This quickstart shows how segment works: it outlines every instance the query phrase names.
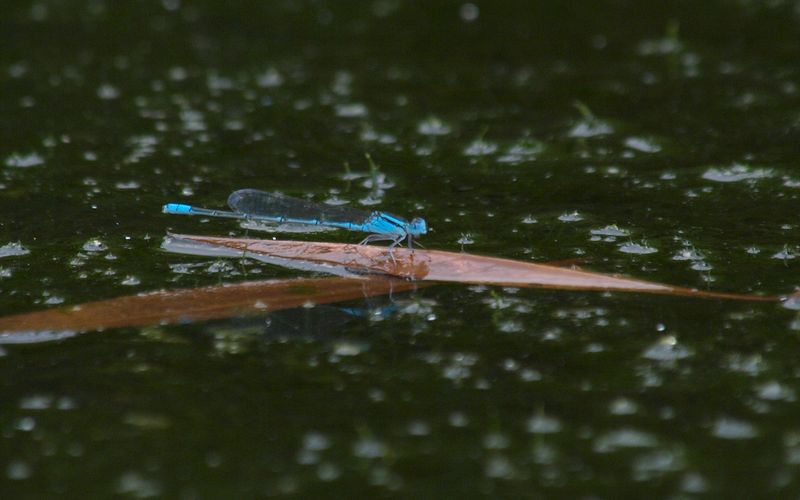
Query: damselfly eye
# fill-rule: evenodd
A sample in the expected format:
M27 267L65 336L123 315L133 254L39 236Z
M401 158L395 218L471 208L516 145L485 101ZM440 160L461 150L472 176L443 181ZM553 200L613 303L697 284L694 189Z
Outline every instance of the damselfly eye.
M427 232L427 228L425 220L421 218L417 217L412 220L410 225L412 234L418 235L420 234L424 234Z

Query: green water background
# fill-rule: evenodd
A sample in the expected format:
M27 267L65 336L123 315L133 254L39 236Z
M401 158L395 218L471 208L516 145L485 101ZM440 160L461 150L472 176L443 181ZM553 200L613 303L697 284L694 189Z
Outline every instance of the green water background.
M44 1L4 1L0 40L0 314L19 313L140 292L304 275L256 263L172 255L159 250L165 231L242 236L245 231L230 222L162 215L159 207L169 200L222 208L231 190L249 187L425 217L434 231L423 239L425 246L542 262L580 258L593 270L718 291L785 294L797 287L800 96L800 5L789 1L588 2L212 1ZM563 498L786 496L800 492L799 323L792 310L776 306L679 298L441 285L392 298L394 314L342 319L341 311L321 308L244 320L97 332L50 342L1 346L0 355L0 497L11 498L110 496L204 498L299 496L539 496ZM346 242L360 236L334 231L307 237ZM378 185L372 185L365 153L379 164ZM375 310L385 301L348 302Z

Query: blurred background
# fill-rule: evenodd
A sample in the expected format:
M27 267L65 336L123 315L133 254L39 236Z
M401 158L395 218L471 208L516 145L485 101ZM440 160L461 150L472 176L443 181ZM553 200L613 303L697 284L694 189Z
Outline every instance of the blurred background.
M431 248L545 262L579 258L592 270L717 291L788 294L797 287L800 96L800 2L729 0L659 2L593 1L202 1L4 0L0 32L0 314L27 312L142 292L306 275L254 262L173 255L159 248L167 232L245 236L236 222L161 215L167 201L222 209L231 190L255 188L331 203L425 218L434 230L420 241ZM222 321L72 334L57 331L0 347L0 493L5 498L110 496L200 498L281 496L544 496L549 498L781 496L800 491L800 408L796 405L800 322L791 307L679 298L446 285L386 297ZM340 231L291 237L356 243L362 235Z

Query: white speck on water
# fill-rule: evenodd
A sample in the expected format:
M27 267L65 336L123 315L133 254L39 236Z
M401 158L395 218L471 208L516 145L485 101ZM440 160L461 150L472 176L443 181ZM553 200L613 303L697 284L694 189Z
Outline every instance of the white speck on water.
M371 127L367 126L362 131L359 137L362 141L369 142L377 142L386 145L393 144L397 142L397 138L393 135L386 133L380 133Z
M368 111L367 107L363 104L359 103L352 103L348 104L340 104L335 106L335 114L340 117L347 118L363 117L367 115Z
M174 66L169 69L168 74L168 78L172 81L183 81L188 77L188 73L185 68L178 66Z
M609 225L602 228L596 229L591 229L590 234L598 236L618 237L627 236L631 233L626 230L622 229L615 225Z
M108 83L104 83L98 87L97 91L97 95L100 99L107 100L112 100L117 98L120 96L120 92L118 88Z
M127 155L123 161L126 163L136 163L145 158L151 155L155 152L155 147L158 143L158 137L151 135L132 136L127 142L132 148L131 152Z
M790 402L795 401L795 392L790 388L776 381L770 381L764 383L757 387L757 393L759 398L772 401L778 401L780 400Z
M705 272L709 271L713 269L712 265L704 261L696 261L691 264L691 269L696 271Z
M470 377L471 375L471 370L468 366L460 365L462 364L453 363L453 364L446 366L442 369L442 375L443 377L454 381L459 382Z
M668 171L663 173L659 176L659 179L664 180L673 180L677 178L676 172Z
M703 254L702 254L693 248L683 248L677 252L673 255L672 260L679 261L700 261L704 258Z
M456 242L460 244L461 245L470 245L475 243L474 239L470 233L462 233L459 238Z
M506 153L501 156L496 160L500 163L503 163L515 165L523 162L532 160L545 149L544 144L540 142L528 139L524 139L509 148Z
M231 118L227 120L223 123L223 129L231 131L242 131L245 127L245 122L240 119Z
M556 418L541 414L533 415L527 422L526 427L527 432L537 434L551 434L560 432L562 428L561 422Z
M192 109L184 109L180 111L179 116L183 129L183 130L197 132L206 130L207 127L202 112Z
M666 335L650 346L643 352L642 357L657 361L675 361L687 358L693 355L692 350L682 345L678 342L676 337L670 335Z
M331 443L328 437L321 433L314 431L310 431L303 436L303 448L309 450L315 451L319 451L324 450L329 448Z
M352 92L352 84L354 79L352 73L345 71L337 71L334 77L334 80L331 86L331 90L337 95L342 96L350 95Z
M463 22L472 22L478 19L480 12L479 7L472 3L463 3L459 8L459 16Z
M385 174L381 173L377 173L366 178L361 184L364 188L375 190L382 190L389 189L395 186L395 183L388 178Z
M796 258L796 253L788 248L784 248L784 249L776 253L771 256L772 259L783 260L790 260Z
M653 435L634 429L626 428L617 431L613 431L602 435L596 438L593 445L594 451L600 453L607 453L615 451L622 448L646 448L655 446L659 443Z
M582 220L585 218L577 211L566 213L562 213L557 219L563 222L577 222Z
M464 154L468 156L484 156L492 154L496 152L498 148L497 144L483 140L484 139L477 139L470 143L463 151Z
M333 353L338 356L356 356L362 353L365 349L364 345L352 342L344 341L340 341L335 344L333 349Z
M76 332L69 330L44 330L42 331L25 331L10 333L0 333L0 344L30 344L41 343L60 340L75 336Z
M77 408L77 403L71 398L66 396L62 396L57 400L56 405L56 409L63 411L69 410L73 410Z
M542 379L542 374L538 371L534 369L529 368L525 368L520 371L519 376L520 380L527 382L533 382L538 381Z
M4 267L0 267L0 278L7 278L12 276L13 275L13 271L9 268Z
M297 463L301 465L310 465L317 464L320 459L319 453L312 451L303 449L298 452L296 459Z
M333 481L337 479L341 476L341 469L337 466L329 462L326 462L319 465L317 469L317 477L322 481Z
M585 118L579 121L569 130L568 135L569 137L578 138L587 138L611 134L615 131L609 123L593 117L590 118Z
M273 88L281 86L284 82L284 79L281 73L276 69L271 67L267 69L263 72L258 75L256 79L256 82L259 87L266 88Z
M127 275L121 282L122 285L131 286L140 285L141 281L138 277L130 275Z
M500 332L507 333L518 333L524 330L524 326L520 321L514 320L508 319L510 320L505 320L498 323L497 327Z
M20 78L28 73L29 67L26 62L21 61L10 65L7 69L8 74L11 78L16 79Z
M213 71L207 75L206 84L209 90L215 95L219 94L221 91L232 90L236 88L234 80L229 77L221 75L215 71Z
M431 430L430 425L423 421L419 420L415 420L408 424L407 430L408 434L414 436L425 436L429 435Z
M633 473L633 479L637 481L648 481L667 473L679 470L684 466L684 460L681 454L665 449L651 451L636 458L632 465Z
M14 153L8 156L5 161L5 166L16 168L26 168L41 165L44 163L44 158L36 152L34 152L27 154Z
M539 223L537 219L531 215L525 215L520 221L524 224L534 224Z
M14 243L9 243L0 247L0 258L7 257L20 256L30 254L30 250L25 247L19 242L12 242Z
M6 475L9 479L14 480L21 480L28 479L32 474L32 470L29 464L21 460L13 460L6 466Z
M469 419L464 413L460 412L452 412L448 417L448 423L453 427L461 428L466 427L469 423Z
M677 37L667 37L644 40L637 47L638 54L644 56L664 55L677 53L683 50L683 45Z
M125 182L117 182L114 187L119 190L133 190L138 189L142 186L139 182L135 181L129 181Z
M716 437L724 439L730 439L734 440L741 439L748 439L756 437L758 433L755 427L751 424L745 421L736 419L729 417L720 417L714 424L712 430L712 434Z
M710 168L702 174L702 178L710 181L726 183L743 181L744 180L754 180L772 177L774 174L773 170L764 168L753 168L749 166L741 164L735 164L726 168Z
M44 394L36 394L24 397L19 404L19 408L25 410L45 410L50 408L53 402L54 397Z
M309 99L299 99L295 101L294 100L293 107L294 109L298 111L302 111L308 109L312 106L313 102Z
M645 255L655 253L659 251L655 248L651 247L644 244L630 242L625 244L620 245L619 250L624 253L640 255Z
M103 252L109 249L108 248L107 245L98 239L90 239L83 245L82 249L87 252L97 253L98 252Z
M515 469L511 461L506 457L502 455L493 455L487 459L485 467L485 473L486 477L497 479L512 479L516 474Z
M483 443L484 448L494 450L504 449L509 447L510 443L510 438L504 434L497 432L492 432L484 436Z
M629 137L624 142L625 146L630 149L645 153L657 153L661 151L661 146L652 139L641 137Z
M417 128L417 132L422 135L433 136L441 136L446 135L452 132L452 128L437 117L430 117L418 123Z
M638 405L633 401L624 397L620 397L612 401L609 407L609 412L614 415L630 415L634 414L638 412Z
M29 416L19 418L14 425L14 429L24 432L29 432L33 430L36 426L36 422L34 418Z
M116 492L122 494L130 495L135 498L150 498L162 495L162 487L157 481L145 477L139 473L134 471L127 471L118 479Z
M766 368L763 358L758 354L748 355L744 355L737 353L729 355L727 362L728 368L732 371L744 373L754 376L763 372Z
M681 482L681 490L688 493L703 493L708 490L708 486L707 482L701 474L692 472L693 473L687 473L683 478Z
M365 437L358 440L353 447L353 454L358 457L371 459L385 457L389 450L387 446L382 442L374 438Z

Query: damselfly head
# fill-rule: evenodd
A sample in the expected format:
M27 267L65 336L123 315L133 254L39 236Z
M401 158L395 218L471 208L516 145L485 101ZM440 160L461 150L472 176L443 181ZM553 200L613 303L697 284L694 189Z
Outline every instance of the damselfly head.
M412 220L409 224L408 229L409 234L416 236L426 234L427 228L425 220L421 218L417 217Z

